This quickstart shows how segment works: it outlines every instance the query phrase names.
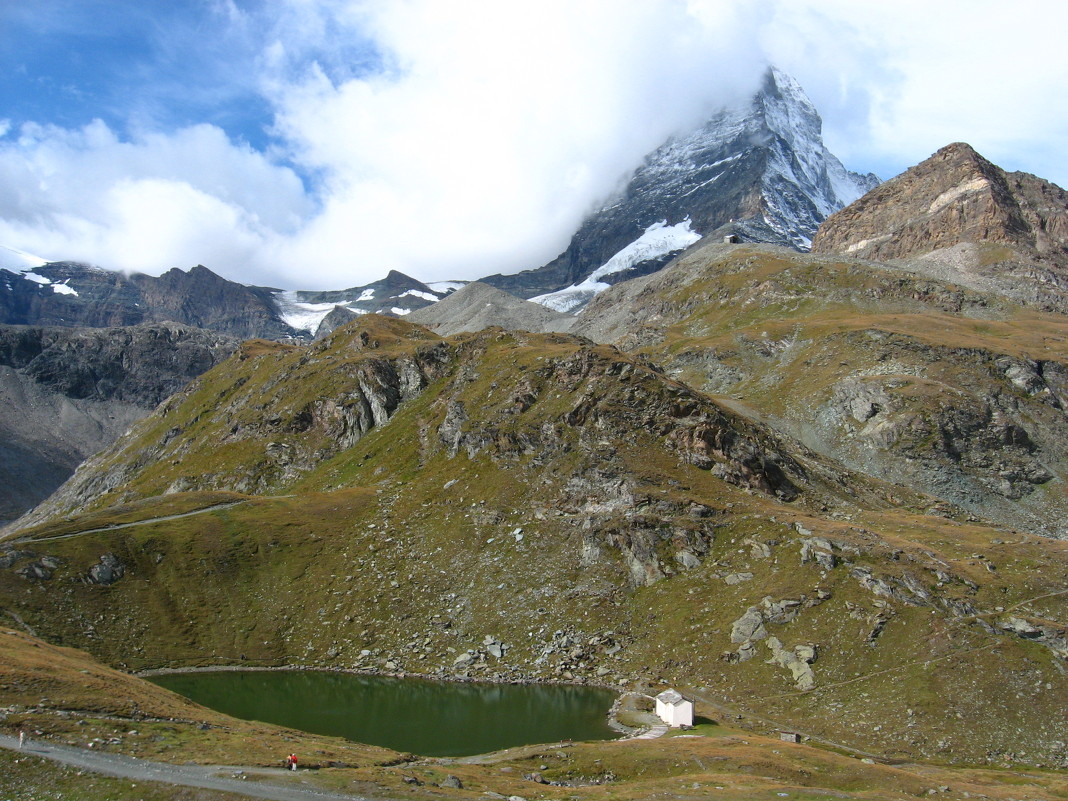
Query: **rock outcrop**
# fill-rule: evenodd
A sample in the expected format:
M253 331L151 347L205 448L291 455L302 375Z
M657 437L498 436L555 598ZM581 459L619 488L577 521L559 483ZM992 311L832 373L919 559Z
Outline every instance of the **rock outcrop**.
M283 338L298 332L281 319L275 300L277 290L240 284L223 278L203 266L196 266L187 271L172 269L157 277L135 273L130 275L71 262L55 262L19 272L0 269L0 323L38 326L91 327L114 327L156 322L173 322L217 331L239 338Z
M230 355L238 343L226 335L173 324L157 324L111 329L85 329L0 326L0 481L6 489L0 496L0 522L12 520L48 496L71 475L81 461L112 442L174 391Z
M973 290L916 273L909 263L878 264L849 258L792 253L773 247L712 243L698 246L660 272L612 287L594 300L578 318L572 333L649 355L674 376L704 390L723 395L740 408L856 470L936 496L983 517L1053 537L1068 536L1062 521L1068 503L1058 488L1068 477L1068 363L1051 343L1066 327L1062 316L1023 312L997 289Z
M812 242L814 253L835 254L880 261L912 259L912 268L977 289L994 289L1016 300L1062 311L1068 310L1068 194L1058 186L1027 173L1008 173L979 155L966 143L954 143L939 150L925 161L881 185L824 221Z

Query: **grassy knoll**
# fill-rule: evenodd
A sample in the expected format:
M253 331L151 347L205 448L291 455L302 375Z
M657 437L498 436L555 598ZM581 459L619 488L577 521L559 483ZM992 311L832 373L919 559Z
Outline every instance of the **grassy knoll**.
M286 753L299 749L308 763L344 762L355 766L394 761L399 755L388 750L227 717L200 706L151 683L103 665L79 650L55 646L19 631L0 628L0 689L6 710L2 724L5 733L13 733L20 725L33 734L76 745L120 752L163 761L279 766Z

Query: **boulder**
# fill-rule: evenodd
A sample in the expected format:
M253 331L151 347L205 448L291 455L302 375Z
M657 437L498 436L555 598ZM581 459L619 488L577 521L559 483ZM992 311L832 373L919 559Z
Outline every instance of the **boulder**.
M756 607L750 607L745 614L732 624L731 637L731 643L743 643L747 641L760 640L767 637L768 633L764 625L764 618L760 609Z
M101 556L98 564L93 566L89 569L87 579L89 583L100 585L109 585L113 584L122 578L125 572L125 567L115 555L109 553Z

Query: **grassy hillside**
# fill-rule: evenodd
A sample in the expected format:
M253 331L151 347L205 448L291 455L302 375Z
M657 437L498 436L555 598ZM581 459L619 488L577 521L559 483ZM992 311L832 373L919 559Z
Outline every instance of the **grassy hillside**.
M8 733L21 724L36 738L93 746L94 750L172 761L217 764L221 759L244 766L239 775L251 781L288 782L375 797L414 798L486 798L488 793L543 799L608 799L687 798L761 799L794 798L896 799L926 796L1003 799L1068 797L1064 774L1043 770L1011 770L886 763L833 747L792 744L738 728L716 708L699 702L697 728L660 739L526 746L479 757L398 762L397 754L269 726L233 720L192 705L144 681L107 669L80 652L57 648L21 633L1 632L0 678L11 701L0 729ZM0 751L0 791L19 798L76 798L87 801L237 798L231 794L169 787L151 782L115 779L37 759L30 753ZM278 754L299 753L305 766L314 768L293 775L265 768L276 765ZM443 789L448 776L459 778L463 788ZM34 696L48 691L47 702Z
M880 755L985 764L1068 764L1061 725L1068 692L1065 670L1065 544L971 521L929 496L857 474L612 348L565 337L488 332L444 340L398 321L369 318L306 350L254 344L170 403L82 473L61 502L84 509L20 533L8 568L0 570L0 603L54 642L84 648L110 664L130 669L178 665L291 664L505 680L548 679L647 687L679 686L755 732L785 727ZM108 585L91 578L93 566L119 562L123 576ZM32 565L47 568L48 578L26 577Z
M584 332L655 360L672 376L710 394L851 468L939 498L985 519L1048 536L1067 537L1068 501L1068 319L1012 304L1006 299L911 274L904 267L793 253L770 247L710 245L693 251L659 274L612 288L590 306Z
M53 645L19 630L0 628L0 687L5 708L0 724L8 735L21 726L32 738L41 736L77 745L167 761L217 763L221 754L238 765L280 766L284 755L300 747L310 761L370 765L396 762L401 755L383 748L362 745L255 722L240 721L212 711L146 681L105 666L82 651Z

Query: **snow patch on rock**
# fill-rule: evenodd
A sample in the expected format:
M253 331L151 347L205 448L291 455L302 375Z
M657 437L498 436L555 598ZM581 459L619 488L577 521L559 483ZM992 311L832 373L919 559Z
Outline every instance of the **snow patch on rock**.
M632 269L639 264L681 251L698 241L701 236L691 229L691 222L688 218L682 222L669 227L665 219L648 227L640 237L616 253L606 262L595 270L582 282L558 291L530 298L534 302L560 312L570 312L586 305L597 294L611 285L601 279Z
M322 321L333 309L338 304L330 303L309 303L298 300L295 292L280 292L273 295L281 319L292 328L303 331L314 332ZM352 309L359 314L360 309Z
M409 289L402 293L399 297L412 296L432 302L436 302L440 299L438 295L413 289Z
M437 282L432 282L425 284L433 291L442 295L460 289L470 283L465 281L441 281Z
M74 288L70 287L66 281L62 283L52 283L51 287L54 293L74 296L76 297L80 295Z

